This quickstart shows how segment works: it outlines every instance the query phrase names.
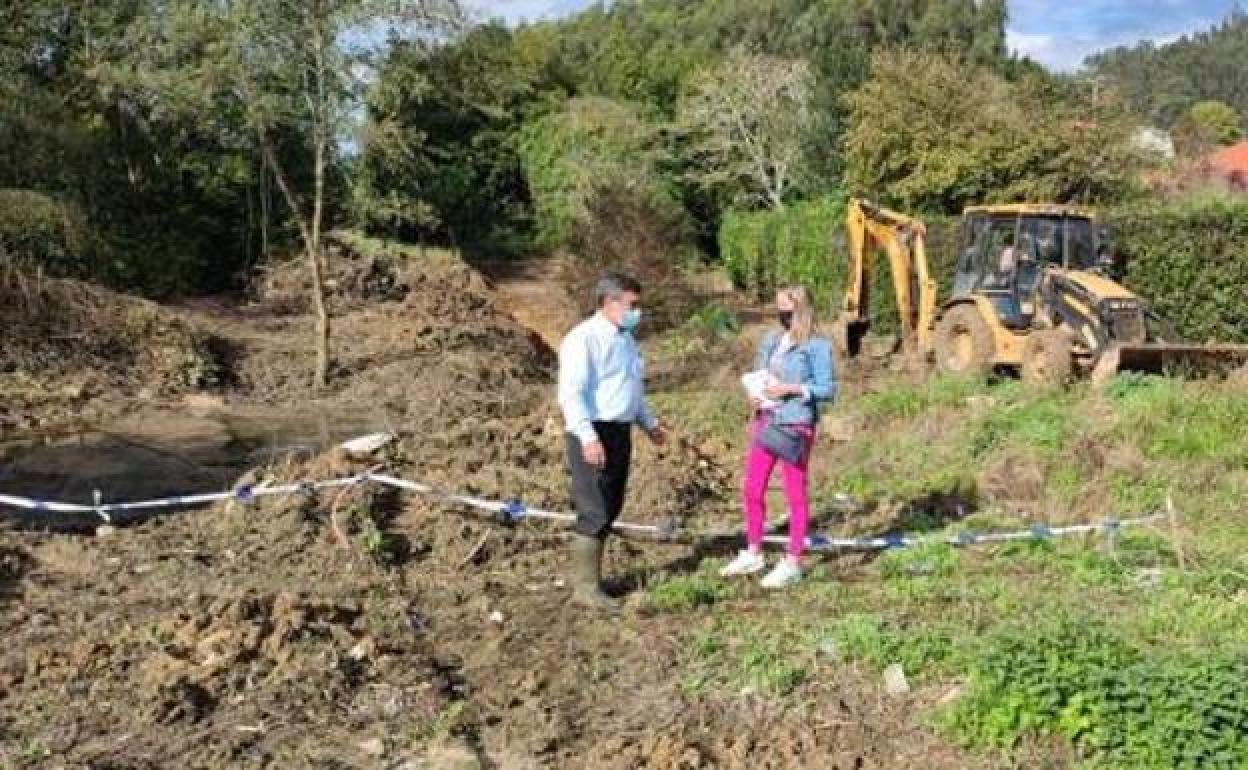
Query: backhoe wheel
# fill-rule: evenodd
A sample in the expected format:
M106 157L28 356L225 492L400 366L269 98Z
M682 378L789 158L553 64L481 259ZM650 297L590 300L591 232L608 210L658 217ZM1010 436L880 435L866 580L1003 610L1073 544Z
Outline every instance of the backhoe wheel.
M991 332L975 305L959 305L950 310L936 327L935 352L937 368L944 373L964 376L987 377L991 372L995 355L995 346Z
M1038 330L1030 333L1024 344L1021 374L1024 384L1041 389L1049 389L1061 387L1069 383L1073 374L1073 361L1072 344L1068 335L1060 330Z

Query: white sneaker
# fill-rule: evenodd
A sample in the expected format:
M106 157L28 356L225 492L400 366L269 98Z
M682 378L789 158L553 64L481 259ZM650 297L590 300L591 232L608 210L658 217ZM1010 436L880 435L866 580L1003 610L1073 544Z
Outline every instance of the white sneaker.
M787 559L783 559L761 580L761 585L765 588L774 589L788 587L800 581L802 577L802 570Z
M722 568L719 573L721 577L730 577L754 574L765 569L766 563L762 554L752 552L748 550L741 550L732 562Z

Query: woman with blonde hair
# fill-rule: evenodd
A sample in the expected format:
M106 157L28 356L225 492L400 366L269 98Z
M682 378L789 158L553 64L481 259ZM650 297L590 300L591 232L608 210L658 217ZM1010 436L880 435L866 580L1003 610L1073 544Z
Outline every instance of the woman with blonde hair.
M765 371L766 385L759 398L751 395L752 416L749 426L749 444L746 452L743 487L743 504L746 529L746 549L720 571L724 577L758 573L767 567L762 551L766 511L766 491L775 465L780 464L784 491L789 510L787 555L761 580L764 587L781 588L801 580L801 561L809 518L807 471L821 405L834 401L838 389L830 342L818 333L809 292L802 285L781 288L775 297L779 327L766 334L757 353L755 370Z

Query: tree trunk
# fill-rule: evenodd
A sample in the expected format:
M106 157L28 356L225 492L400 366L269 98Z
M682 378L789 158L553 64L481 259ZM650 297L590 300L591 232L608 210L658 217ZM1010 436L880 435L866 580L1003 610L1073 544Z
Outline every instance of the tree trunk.
M313 222L309 223L305 218L298 200L277 160L276 153L266 134L262 132L260 136L261 149L279 187L295 217L313 278L313 304L316 317L316 365L314 380L317 387L323 387L328 383L329 341L331 331L320 251L320 214L323 188L323 151L318 151L316 172L318 188L317 204L314 208Z
M321 233L324 205L325 157L329 134L325 112L325 93L324 28L321 23L321 7L319 2L315 4L316 33L313 37L313 48L315 60L316 96L314 131L314 195L311 228L311 244L310 255L313 278L314 306L317 318L316 327L316 358L315 381L318 388L324 388L328 383L328 376L330 349L330 319L327 305L322 262Z
M325 148L323 138L318 136L316 140L314 168L315 187L311 228L307 252L313 280L313 303L316 316L316 361L314 374L316 386L321 389L327 386L329 365L331 324L327 303L321 247L321 227L323 211Z
M316 315L316 359L314 377L317 388L324 388L328 383L331 326L327 303L319 244L306 252L312 269L314 310Z

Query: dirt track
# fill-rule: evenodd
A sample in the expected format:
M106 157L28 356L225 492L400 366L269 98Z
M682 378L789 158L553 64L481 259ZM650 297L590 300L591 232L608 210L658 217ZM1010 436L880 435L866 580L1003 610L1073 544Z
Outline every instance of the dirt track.
M0 656L0 751L5 767L146 768L290 767L325 768L963 768L975 765L918 725L914 710L929 694L902 701L884 698L877 683L833 664L785 699L762 693L689 693L681 686L692 638L715 622L706 612L657 613L641 588L658 578L694 569L705 553L685 547L617 543L608 566L630 609L619 622L587 616L566 605L564 538L556 530L525 526L508 530L425 500L372 489L356 490L174 515L97 537L0 533L0 628L8 644ZM558 417L551 404L552 355L543 341L503 312L523 319L541 317L553 304L529 278L496 292L465 267L449 264L403 275L409 287L402 299L358 303L335 320L345 345L334 390L316 408L368 404L404 435L380 462L397 473L489 496L523 495L529 504L566 507ZM641 449L628 516L643 521L676 514L700 523L735 526L733 458L710 454L696 436L682 435L667 450ZM264 313L262 308L211 321L239 348L229 405L298 403L305 360L298 341L306 319L298 314ZM251 476L287 479L331 476L362 468L333 454L275 464ZM743 618L768 613L768 600L749 594L737 609Z

